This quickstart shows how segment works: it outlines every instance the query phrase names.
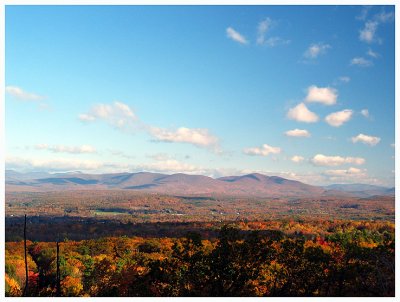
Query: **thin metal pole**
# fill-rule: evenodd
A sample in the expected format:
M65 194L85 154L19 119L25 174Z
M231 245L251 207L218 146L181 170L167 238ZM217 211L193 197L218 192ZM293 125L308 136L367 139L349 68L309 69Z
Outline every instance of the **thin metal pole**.
M27 256L27 252L26 235L26 225L27 217L25 213L24 226L24 249L25 267L25 275L26 279L25 286L23 293L23 296L27 296L28 294L28 269Z
M57 241L57 264L56 281L56 288L57 286L56 293L57 297L60 297L61 295L60 278L60 270L59 253L59 241Z

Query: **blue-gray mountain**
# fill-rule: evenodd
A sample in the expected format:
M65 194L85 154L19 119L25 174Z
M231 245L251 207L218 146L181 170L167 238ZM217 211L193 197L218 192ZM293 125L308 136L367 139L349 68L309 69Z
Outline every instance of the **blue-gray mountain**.
M6 192L13 192L17 191L34 192L58 191L67 190L131 190L166 194L193 195L213 195L246 196L275 197L334 196L342 197L351 196L367 197L377 195L394 195L394 188L389 188L367 185L356 184L352 185L333 185L325 187L308 185L304 183L275 176L268 176L256 173L246 175L222 177L217 179L200 175L189 175L180 173L171 175L147 172L131 173L96 174L86 174L78 172L68 173L47 173L43 172L21 173L11 170L6 170Z

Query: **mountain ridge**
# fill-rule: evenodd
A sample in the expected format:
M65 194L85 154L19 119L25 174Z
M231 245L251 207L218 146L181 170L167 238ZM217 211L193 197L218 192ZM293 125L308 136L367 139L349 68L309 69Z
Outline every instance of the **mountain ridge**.
M106 190L113 189L166 194L195 195L210 195L217 194L235 196L280 197L327 196L337 195L341 197L352 196L368 197L374 195L393 195L395 189L368 185L371 190L355 190L363 186L357 183L352 187L348 185L315 186L277 176L269 176L258 173L253 173L237 176L229 176L214 178L202 175L193 175L181 173L171 174L154 173L150 172L92 174L80 173L57 173L53 174L40 172L28 173L21 173L11 170L6 170L6 191L12 192L25 191L37 191L41 192L63 190Z

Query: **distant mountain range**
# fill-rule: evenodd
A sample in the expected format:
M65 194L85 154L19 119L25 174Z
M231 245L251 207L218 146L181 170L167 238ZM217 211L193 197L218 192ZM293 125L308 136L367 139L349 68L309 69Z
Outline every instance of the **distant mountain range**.
M21 173L11 170L6 170L6 192L16 192L20 191L31 192L39 192L69 190L100 190L111 189L132 190L140 192L151 192L163 194L184 195L216 195L239 196L270 197L287 197L336 196L341 197L352 196L367 197L375 195L394 195L394 188L358 184L348 185L341 185L337 184L324 187L308 185L301 182L274 176L268 176L256 173L246 175L223 177L215 179L210 177L199 175L189 175L180 173L171 175L147 172L131 173L99 174L86 174L78 172L68 173L57 173L53 174L41 172L27 173Z
M364 184L333 184L331 185L323 187L328 190L333 190L351 193L351 194L356 195L362 197L366 197L378 195L394 195L395 193L395 188L389 188L380 186Z

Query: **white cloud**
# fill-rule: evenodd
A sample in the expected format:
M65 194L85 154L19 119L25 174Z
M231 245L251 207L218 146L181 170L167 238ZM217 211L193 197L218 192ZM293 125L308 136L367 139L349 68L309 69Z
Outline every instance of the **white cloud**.
M359 33L359 38L360 40L368 43L373 43L371 42L375 41L375 36L377 28L379 23L376 21L367 21L364 26L364 27Z
M348 169L329 170L328 170L324 172L325 175L330 176L352 176L356 175L360 176L361 175L366 176L365 169L360 169L352 167L351 167Z
M183 163L177 160L173 159L166 159L168 160L157 161L152 163L141 165L136 166L136 170L137 169L155 172L170 173L175 173L177 172L182 173L197 174L201 174L201 168L197 167L197 166L185 163Z
M83 122L93 122L97 120L102 120L115 127L120 129L124 128L129 128L129 126L134 126L138 121L138 120L132 109L127 105L121 102L115 102L111 105L107 104L97 104L92 107L88 113L79 114L78 118Z
M210 148L217 153L222 153L218 145L218 138L209 133L209 129L195 128L196 129L191 128L181 127L175 130L171 130L145 124L146 123L141 122L129 106L120 102L115 102L111 105L105 104L98 104L92 107L89 113L80 114L79 119L83 122L93 122L97 120L101 120L118 129L130 132L137 130L145 131L154 138L155 141L186 143L192 144L199 147L205 147Z
M380 181L374 178L369 177L366 169L360 169L351 167L347 169L329 170L323 172L322 175L326 177L327 181L330 183L367 183L379 185L384 185Z
M374 19L381 23L385 23L394 21L394 14L393 12L389 12L387 13L384 11L382 11L382 12L374 16Z
M369 12L372 7L373 6L364 6L361 11L359 15L355 17L357 18L355 19L361 20L365 20Z
M339 81L346 83L349 83L351 79L350 77L346 76L341 76L343 77L339 77Z
M264 43L266 45L269 47L274 47L280 45L286 45L290 43L292 41L284 39L283 39L279 37L272 37L267 39L266 39Z
M374 58L378 58L379 56L379 54L375 52L371 49L368 49L367 54L369 56Z
M310 45L304 54L304 57L311 59L314 59L323 54L325 54L328 49L332 47L328 44L320 43L315 43Z
M346 164L352 164L361 165L365 163L365 159L364 158L356 157L350 157L332 156L328 156L321 154L317 154L310 160L314 165L319 166L336 166Z
M309 87L308 88L308 93L305 100L308 102L313 102L320 103L326 105L332 105L336 104L337 94L337 90L329 87L318 87L314 85L313 85Z
M112 149L108 149L108 151L111 155L120 157L122 158L131 159L135 158L135 156L127 154L124 152L120 150Z
M262 156L267 156L270 154L278 154L281 152L281 148L277 147L273 147L268 145L269 144L264 144L260 147L247 148L242 151L248 155L255 156L253 155Z
M338 127L343 125L346 122L350 120L353 114L353 111L348 109L346 109L341 111L332 113L327 116L326 115L325 121L330 125L334 127Z
M66 159L62 158L56 159L35 159L27 158L11 157L7 157L6 160L6 165L8 169L21 169L30 171L31 170L61 171L87 170L97 170L103 167L102 163L97 161L89 160Z
M267 38L266 35L275 24L276 22L269 18L266 18L258 24L257 31L257 36L256 43L259 45L265 45L269 47L275 47L279 45L285 45L290 43L290 40L283 39L280 37L274 36L276 37L271 37Z
M287 114L287 118L301 122L312 123L316 122L320 119L319 118L316 114L308 109L304 103L301 103L296 106L292 108L290 108Z
M378 42L380 43L382 42L380 38L377 35L378 26L382 24L382 23L386 23L394 21L394 14L395 13L391 12L386 13L385 11L380 12L382 13L376 14L371 18L371 20L366 21L364 25L364 28L359 31L359 39L362 41L370 44L374 42Z
M297 129L298 128L291 130L285 132L286 137L287 136L294 137L310 137L311 135L307 130Z
M146 155L147 157L157 161L164 161L172 159L176 159L174 158L170 155L166 153L155 153L157 154L152 154Z
M233 29L232 27L229 27L226 29L227 37L239 43L244 44L248 44L248 42L245 37L238 32Z
M266 19L262 21L258 24L257 33L257 41L256 39L257 44L264 44L266 34L270 28L272 24L272 20L270 18L266 18Z
M44 97L36 94L34 93L24 91L22 88L15 86L6 86L5 88L5 92L10 95L16 98L21 100L34 101L39 101L44 99Z
M6 86L5 88L5 92L9 95L18 100L23 101L33 102L37 105L40 110L50 109L48 104L42 101L47 97L45 97L31 92L27 92L22 89L22 88L15 86Z
M163 173L174 173L201 174L212 173L215 171L211 169L206 169L185 163L172 159L167 159L146 164L133 164L111 163L90 160L68 159L64 158L52 159L38 159L32 158L6 157L6 165L7 169L13 169L23 171L37 171L60 172L77 171L101 173L118 173L132 171L147 171Z
M366 60L365 58L361 57L356 57L351 60L350 65L354 65L362 67L368 67L373 65L372 61Z
M360 111L362 112L361 113L364 117L369 118L369 113L368 109L364 109Z
M39 150L48 150L55 153L69 153L73 154L92 153L97 153L96 149L92 146L88 145L74 146L56 145L50 146L46 144L37 144L39 145L35 145L35 148Z
M218 138L209 133L208 129L202 129L198 128L196 129L192 129L184 127L181 127L175 130L169 130L161 128L155 127L150 127L149 132L155 139L159 141L170 142L189 143L201 147L213 147L217 146L218 142Z
M370 145L370 146L374 146L379 143L381 139L379 137L371 136L363 134L360 134L356 136L351 138L352 142L354 143L359 142Z
M96 117L93 116L88 114L80 114L78 117L81 121L86 122L91 122L96 120Z
M313 185L329 185L333 183L355 183L355 182L368 184L372 184L386 186L393 186L393 178L388 181L384 181L381 179L372 178L367 175L367 170L365 169L358 171L358 168L350 168L348 169L343 169L343 171L335 172L331 172L335 170L327 170L330 172L315 173L311 172L303 173L295 173L291 171L276 171L254 170L248 169L240 171L235 171L224 175L242 175L252 173L262 173L260 174L279 176L284 178L291 179L299 181Z
M290 160L296 163L300 163L300 162L304 161L304 157L296 155L294 155Z
M114 104L115 108L116 108L120 111L123 116L129 117L135 119L137 118L129 106L121 102L115 102Z
M104 104L98 104L92 107L89 113L80 114L79 119L83 122L93 122L97 120L102 120L106 122L112 126L118 128L118 129L133 130L138 122L137 118L132 110L129 106L121 102L116 101L112 105Z

